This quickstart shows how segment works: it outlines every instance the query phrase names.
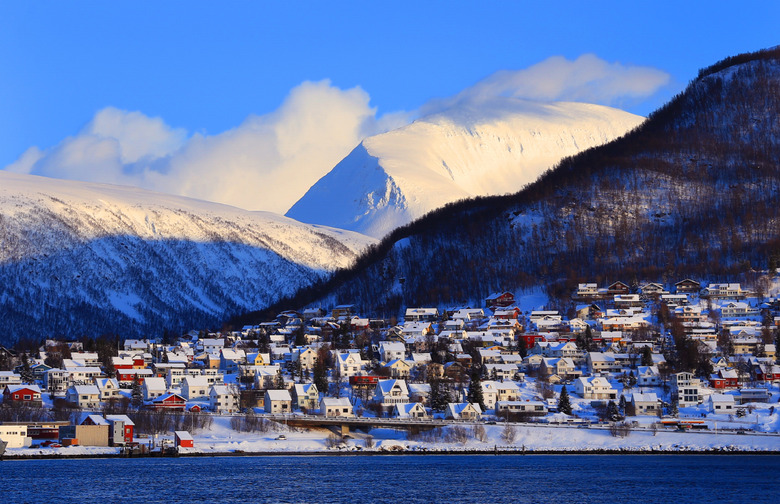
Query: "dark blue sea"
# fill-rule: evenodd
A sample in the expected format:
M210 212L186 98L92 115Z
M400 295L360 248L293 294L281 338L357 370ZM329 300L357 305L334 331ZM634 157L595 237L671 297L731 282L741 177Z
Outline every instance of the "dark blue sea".
M138 459L18 460L0 461L0 502L9 504L38 503L214 503L389 503L409 504L439 502L454 503L662 503L777 503L780 478L780 456L647 455L538 455L518 456L426 455L422 456L361 456L349 457L305 456Z

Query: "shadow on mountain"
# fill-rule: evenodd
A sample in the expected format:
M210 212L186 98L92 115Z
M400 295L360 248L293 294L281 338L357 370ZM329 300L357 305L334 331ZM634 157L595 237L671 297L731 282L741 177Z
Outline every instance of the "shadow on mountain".
M509 196L481 198L451 204L395 231L369 250L352 267L271 307L268 312L315 303L353 303L367 313L397 313L403 306L477 303L493 291L545 285L552 298L567 298L578 281L674 281L690 276L714 281L750 274L754 269L778 265L780 251L780 47L729 58L701 71L698 78L635 130L617 140L566 159L520 192ZM235 324L259 319L268 313L253 313L232 320Z

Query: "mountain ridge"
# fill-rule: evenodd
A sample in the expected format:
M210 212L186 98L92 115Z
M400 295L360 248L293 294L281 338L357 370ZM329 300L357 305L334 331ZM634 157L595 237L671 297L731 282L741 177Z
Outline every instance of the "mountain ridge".
M214 326L233 314L268 304L310 282L327 277L335 268L347 266L373 239L352 232L302 224L288 218L266 212L251 212L224 205L126 187L43 178L0 171L0 235L3 245L0 255L0 304L6 336L14 339L27 335L95 336L114 331L127 336L155 335L166 329Z
M751 274L753 267L765 265L770 257L780 257L780 211L775 203L780 195L780 94L780 48L739 55L715 64L716 72L705 70L688 87L628 134L603 146L592 148L565 159L519 193L503 196L480 197L450 204L396 230L362 255L351 269L340 271L328 282L303 291L267 311L311 304L353 303L366 313L402 313L403 306L440 306L476 303L491 292L546 285L551 300L567 300L578 281L661 281L690 276L718 281Z

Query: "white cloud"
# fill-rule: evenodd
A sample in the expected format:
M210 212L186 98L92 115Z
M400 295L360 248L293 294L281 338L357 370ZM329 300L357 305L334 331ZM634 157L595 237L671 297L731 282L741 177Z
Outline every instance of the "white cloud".
M265 116L251 115L238 127L214 136L193 135L188 139L185 130L171 128L159 118L151 118L139 112L127 112L110 107L100 111L80 133L45 151L33 147L5 169L53 177L130 185L229 204L249 209L283 213L365 137L399 126L406 122L404 114L376 118L376 109L369 107L369 95L358 87L344 91L334 87L327 81L305 82L293 89L279 109Z
M540 101L575 101L614 106L633 100L638 100L650 97L670 82L670 74L654 68L610 63L592 54L585 54L572 61L560 56L554 56L525 69L499 71L452 97L431 101L422 108L424 114L435 113L454 106L466 105L473 106L500 97L506 97Z
M278 109L266 115L250 115L240 126L216 135L187 135L186 131L168 126L162 119L109 107L99 111L79 133L46 150L31 147L5 170L61 178L129 185L229 204L248 209L284 213L320 178L326 174L365 137L402 126L414 116L426 115L456 106L471 106L482 116L503 97L548 101L559 100L581 101L613 105L627 99L641 99L652 95L669 81L669 75L657 69L609 63L592 55L584 55L572 61L561 57L553 57L523 70L498 72L453 97L431 101L414 113L398 112L376 117L376 109L369 106L369 95L359 87L343 90L332 86L328 80L302 83L292 90Z

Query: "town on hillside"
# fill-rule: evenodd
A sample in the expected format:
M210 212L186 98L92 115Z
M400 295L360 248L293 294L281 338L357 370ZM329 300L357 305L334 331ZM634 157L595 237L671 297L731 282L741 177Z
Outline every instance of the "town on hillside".
M628 436L632 430L718 430L722 432L779 432L780 422L775 409L780 394L780 371L776 353L780 322L780 300L751 292L738 283L708 284L686 279L671 285L646 283L633 288L620 281L611 284L579 283L567 314L556 310L522 310L510 291L487 296L483 306L453 308L409 307L401 321L363 317L350 305L282 312L272 320L226 332L192 331L183 335L121 340L113 335L96 339L23 341L11 348L0 347L0 441L10 450L27 447L112 446L143 452L168 448L157 441L159 435L178 447L193 447L193 433L208 430L216 420L225 418L236 433L264 430L282 422L302 428L343 424L330 438L345 437L358 421L407 431L409 436L430 436L456 425L505 424L503 440L512 444L514 424L534 423L608 429L613 436ZM459 435L484 436L475 427Z

